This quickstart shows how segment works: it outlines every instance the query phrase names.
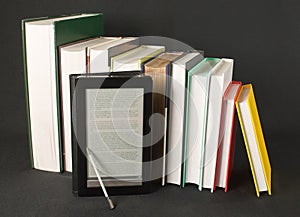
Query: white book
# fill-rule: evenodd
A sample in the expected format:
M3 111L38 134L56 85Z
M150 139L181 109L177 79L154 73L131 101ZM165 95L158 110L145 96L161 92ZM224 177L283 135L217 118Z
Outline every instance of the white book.
M122 71L137 71L141 70L141 64L146 61L156 56L165 51L165 47L163 46L162 46L143 45L139 47L118 55L111 58L111 66L110 70L113 72Z
M240 121L247 150L247 152L254 180L257 193L257 196L259 196L259 192L264 191L268 191L271 195L271 168L263 136L255 101L252 85L243 85L242 89L237 101L240 113Z
M187 183L191 183L199 185L201 170L200 165L201 157L204 153L201 153L202 147L202 141L204 137L205 133L206 119L206 114L208 97L209 83L211 74L214 67L220 60L216 58L206 58L198 64L188 72L187 94L186 101L185 129L184 148L183 181L182 180L183 187Z
M188 53L181 58L176 61L172 63L172 76L170 80L170 88L169 121L168 141L167 162L167 183L170 183L180 185L181 183L183 153L184 124L185 109L186 85L186 79L188 71L201 61L204 57L198 51Z
M104 72L109 72L110 70L110 60L112 56L115 56L133 49L139 46L139 38L135 37L127 37L119 40L116 40L110 43L102 45L92 47L88 49L87 53L89 61L89 73Z
M61 91L62 123L63 133L62 131L63 142L64 170L72 173L72 146L71 111L70 87L70 83L69 78L70 74L79 74L86 73L87 67L87 50L92 48L96 46L100 46L109 45L116 42L122 39L119 37L102 37L90 40L78 43L60 47L60 71ZM95 72L106 72L108 71L95 70ZM101 68L108 67L106 60L106 65Z
M57 72L57 45L74 41L98 35L102 32L102 28L98 14L80 14L82 15L66 16L55 18L44 18L36 20L24 20L23 23L25 77L28 86L26 96L28 97L29 117L29 139L31 144L32 154L32 164L34 168L47 171L60 172L62 168L60 135L59 110L58 93L59 95ZM63 37L63 26L68 27L71 32L77 24L81 27L75 34L69 32L68 37ZM86 22L93 23L89 26L94 28L92 31L84 26Z
M210 84L208 102L206 131L205 140L203 140L202 148L201 153L205 153L202 157L200 167L203 171L203 173L200 173L199 190L203 188L210 188L212 193L214 189L217 158L218 149L219 145L219 135L221 123L222 104L223 96L229 84L232 80L233 70L233 59L228 59L222 58L220 62L213 68L210 80Z

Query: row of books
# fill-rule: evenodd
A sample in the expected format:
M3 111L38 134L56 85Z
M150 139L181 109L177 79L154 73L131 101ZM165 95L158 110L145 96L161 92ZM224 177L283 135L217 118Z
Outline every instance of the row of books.
M252 86L233 81L233 60L224 58L203 58L203 54L197 51L167 51L163 45L146 45L141 43L138 37L102 37L103 31L102 14L84 14L54 18L28 19L23 21L23 39L28 117L29 139L33 167L41 170L57 172L67 171L72 173L72 125L70 87L70 75L88 73L140 71L146 76L151 77L153 82L152 109L153 114L157 113L163 115L164 121L153 119L154 146L158 148L162 161L161 168L162 186L166 183L176 184L184 187L186 183L197 184L199 189L207 188L213 190L217 187L228 189L228 183L234 150L235 108L237 108L257 193L268 190L271 194L271 169L255 102Z

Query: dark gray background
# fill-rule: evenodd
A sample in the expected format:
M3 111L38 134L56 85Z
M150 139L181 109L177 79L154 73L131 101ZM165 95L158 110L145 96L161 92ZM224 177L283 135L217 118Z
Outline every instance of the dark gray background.
M300 139L298 135L300 127L299 107L300 77L299 64L300 12L299 1L295 0L264 1L260 0L245 1L231 0L219 0L211 1L189 0L182 1L174 0L112 0L108 1L94 0L37 0L31 1L19 0L1 1L1 32L0 36L1 86L0 96L1 102L0 131L0 216L206 216L299 216L300 189L299 184L300 179L298 165ZM43 172L30 169L29 162L29 152L27 144L24 87L21 46L21 29L20 22L23 18L76 13L79 12L103 12L105 19L105 35L141 36L149 35L170 37L188 44L197 49L204 49L207 56L220 57L230 57L235 59L234 79L253 83L272 166L272 196L264 194L257 199L243 142L239 130L234 171L230 184L230 191L226 193L219 189L212 195L207 189L200 193L193 184L183 189L175 186L168 186L152 194L137 196L117 196L112 198L119 206L113 211L108 210L104 198L75 198L71 192L71 179L68 175Z

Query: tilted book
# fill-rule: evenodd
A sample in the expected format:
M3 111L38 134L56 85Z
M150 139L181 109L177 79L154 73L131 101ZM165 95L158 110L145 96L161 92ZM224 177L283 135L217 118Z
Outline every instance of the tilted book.
M271 166L265 142L261 124L259 116L256 102L252 85L248 83L247 85L243 85L237 100L236 105L239 119L245 144L251 169L255 187L257 196L260 197L260 192L264 191L268 191L268 194L271 195Z
M236 127L236 121L235 104L241 88L242 82L232 81L225 92L223 97L222 110L221 121L221 125L219 135L219 143L217 161L215 180L215 188L218 187L224 188L224 191L227 192L228 188L229 179L233 165L234 153L235 149Z

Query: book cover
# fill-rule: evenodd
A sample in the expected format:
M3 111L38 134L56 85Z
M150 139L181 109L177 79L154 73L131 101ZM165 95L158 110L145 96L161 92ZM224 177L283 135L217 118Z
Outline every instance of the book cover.
M265 142L260 120L257 107L253 89L252 84L248 84L242 86L236 105L237 110L240 124L246 148L253 178L257 196L259 197L261 191L267 190L269 195L271 195L271 166ZM242 99L245 103L246 109L249 114L250 118L250 122L247 127L247 123L246 115L242 113ZM250 150L254 148L258 150L258 155L260 156L255 156L253 151ZM259 180L262 180L262 186L266 185L266 188L262 190L260 188L260 184ZM263 178L259 173L259 169L262 169ZM253 138L253 133L254 135L255 138Z

